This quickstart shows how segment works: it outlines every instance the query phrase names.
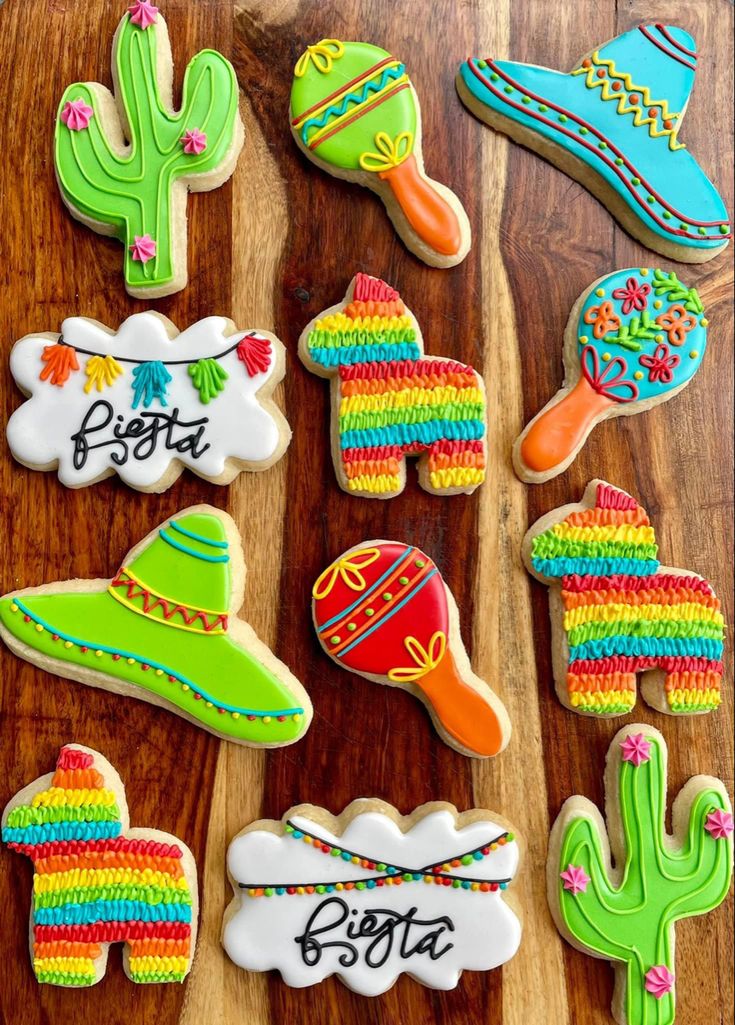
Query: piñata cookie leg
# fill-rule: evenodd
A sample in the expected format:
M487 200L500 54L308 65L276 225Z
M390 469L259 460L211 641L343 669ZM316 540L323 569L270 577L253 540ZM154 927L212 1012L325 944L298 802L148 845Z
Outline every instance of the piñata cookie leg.
M192 854L178 838L154 829L131 829L123 785L116 771L99 753L80 745L65 745L58 757L55 772L36 780L10 800L2 815L2 840L9 848L30 858L34 867L30 920L31 959L37 982L71 988L92 986L105 976L110 943L125 943L123 965L127 976L135 983L182 982L190 970L196 945L198 913L197 871Z
M365 186L380 196L396 229L406 246L428 265L442 268L454 266L464 259L471 245L471 227L460 201L448 187L426 176L423 163L420 106L403 62L386 51L367 43L324 39L306 49L295 66L290 105L291 131L298 146L313 163L336 177Z
M642 674L641 694L650 705L667 714L700 714L720 707L725 625L719 600L708 582L692 572L660 566L654 529L644 509L628 494L601 480L590 482L580 504L559 508L538 520L526 534L521 552L529 572L550 587L549 605L552 624L552 663L557 692L565 706L583 715L614 716L631 712L636 700L636 677Z

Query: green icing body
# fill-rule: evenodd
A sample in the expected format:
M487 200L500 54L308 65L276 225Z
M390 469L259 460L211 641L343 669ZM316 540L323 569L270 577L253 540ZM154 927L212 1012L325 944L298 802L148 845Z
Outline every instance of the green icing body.
M651 743L650 760L637 767L621 759L619 767L619 817L625 839L625 858L619 885L609 879L607 860L596 820L581 813L567 823L561 840L557 876L571 865L581 867L591 879L585 891L574 895L558 880L558 904L564 925L577 944L590 953L627 966L624 1005L627 1025L671 1025L675 1017L675 991L657 997L646 989L645 974L654 966L665 966L674 974L673 927L678 920L711 911L722 902L730 886L732 862L732 839L715 839L704 829L708 814L718 809L730 810L723 786L700 789L692 803L687 831L681 846L674 846L665 833L666 795L666 748L660 735L647 731L644 738ZM614 750L622 734L613 743Z
M403 132L411 134L400 154L403 158L412 152L417 128L417 114L415 100L402 64L396 59L384 64L391 56L387 51L364 42L345 42L343 55L333 60L329 70L321 70L316 61L308 61L305 74L294 76L291 94L291 112L292 122L301 140L319 159L345 170L361 171L360 157L367 153L381 154L375 138L383 132L393 141ZM313 108L319 108L309 115L303 116Z
M116 235L125 245L124 276L129 289L159 288L181 273L176 262L186 260L185 244L177 254L172 237L186 228L179 224L174 227L173 184L183 177L195 189L194 176L210 174L225 165L230 156L238 123L238 85L232 65L218 52L206 49L193 58L185 71L181 110L171 114L159 92L158 72L171 65L168 45L161 47L166 31L162 18L144 31L124 16L113 41L113 64L117 103L129 145L125 147L119 126L100 116L101 99L109 100L98 83L74 83L62 95L55 130L55 163L58 181L66 203L84 217L100 224L104 233ZM82 99L94 112L85 130L70 130L60 118L66 102ZM156 255L146 263L133 259L130 248L136 237L148 235L155 241ZM185 132L194 128L206 134L206 148L199 154L186 154L180 141Z

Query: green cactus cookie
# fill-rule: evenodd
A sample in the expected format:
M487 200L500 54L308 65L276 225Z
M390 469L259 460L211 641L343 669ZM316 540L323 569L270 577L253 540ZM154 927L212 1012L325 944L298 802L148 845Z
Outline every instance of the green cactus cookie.
M185 72L180 111L173 110L171 86L173 70L169 40L164 19L149 0L135 0L117 28L112 48L113 95L98 83L75 83L66 89L60 103L55 130L55 167L62 198L74 216L100 233L117 237L125 245L124 274L127 291L134 296L149 298L170 294L184 288L187 278L186 229L186 191L208 191L224 183L233 171L244 139L238 107L238 85L232 65L218 52L204 49L192 59Z
M547 874L549 902L558 929L576 947L589 955L611 961L617 975L612 1014L621 1025L672 1025L675 1019L674 925L679 920L712 911L724 900L730 885L733 855L731 806L723 782L708 776L692 777L675 799L672 811L673 836L666 832L667 747L661 734L650 726L631 724L616 734L608 753L606 779L607 830L597 807L578 795L567 800L551 833Z

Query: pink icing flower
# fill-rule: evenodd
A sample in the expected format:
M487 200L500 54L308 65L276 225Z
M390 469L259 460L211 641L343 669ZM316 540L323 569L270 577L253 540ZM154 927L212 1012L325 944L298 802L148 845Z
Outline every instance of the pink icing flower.
M622 760L631 763L638 768L642 763L649 761L650 757L651 742L645 739L644 734L628 735L620 745L622 752Z
M673 990L675 978L674 974L664 965L654 966L646 973L645 980L645 987L648 992L652 993L656 999L661 999Z
M726 839L733 833L735 826L732 814L723 810L719 809L710 813L707 818L704 828L717 840Z
M639 357L639 364L649 369L649 381L654 383L658 381L664 384L670 384L673 379L673 372L680 362L680 356L671 353L665 342L657 345L653 355L644 354Z
M186 131L180 140L185 154L190 155L199 155L206 149L207 141L207 137L205 133L196 128L193 128Z
M159 12L159 8L155 6L148 0L136 0L127 8L130 15L130 21L144 30L154 23Z
M71 131L79 131L87 128L94 113L93 108L87 104L81 97L75 100L67 101L64 106L61 113L61 120Z
M646 283L639 283L633 276L626 280L626 286L615 289L612 293L613 298L623 300L622 311L625 316L635 310L641 312L647 307L647 297L651 291L650 285Z
M570 891L574 897L579 893L585 893L590 880L583 868L571 864L559 875L563 881L565 890Z
M134 243L129 246L133 261L138 261L144 264L156 256L156 241L147 234L146 234L142 236L135 236Z

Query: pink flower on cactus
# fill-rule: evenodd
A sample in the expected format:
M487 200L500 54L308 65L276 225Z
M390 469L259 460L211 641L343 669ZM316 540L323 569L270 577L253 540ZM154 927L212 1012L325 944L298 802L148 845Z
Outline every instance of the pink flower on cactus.
M648 992L652 993L656 999L661 999L673 990L675 978L674 974L664 965L654 966L645 974L645 987Z
M136 0L127 8L130 15L130 21L144 30L154 23L159 12L159 8L155 6L148 0Z
M710 813L707 818L704 828L708 831L715 840L726 839L731 836L735 828L735 826L732 813L719 809Z
M623 761L630 762L637 768L643 763L649 761L650 757L651 742L645 739L644 734L628 735L620 746L621 748Z
M156 241L147 234L146 234L142 236L135 236L134 243L129 246L133 261L138 261L144 264L156 256Z
M622 311L625 316L635 310L641 312L647 307L647 297L651 291L650 285L646 283L639 283L633 276L626 280L626 286L615 289L612 293L613 298L623 300Z
M205 133L196 128L193 128L186 131L180 140L185 154L190 155L199 155L206 149L207 143L207 137Z
M81 98L65 102L60 116L63 123L72 131L79 131L87 128L94 113L93 109Z
M564 872L560 873L560 877L563 881L565 890L569 891L574 897L579 893L585 893L590 880L583 868L570 864Z

